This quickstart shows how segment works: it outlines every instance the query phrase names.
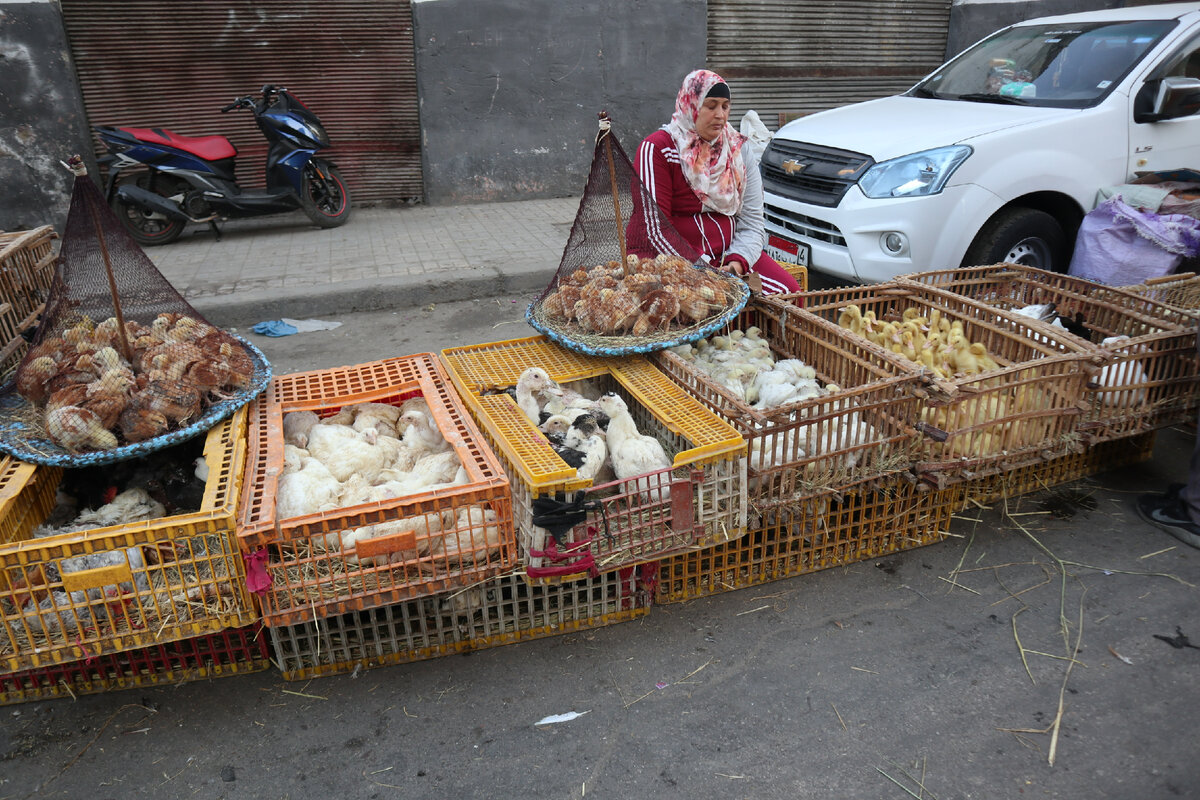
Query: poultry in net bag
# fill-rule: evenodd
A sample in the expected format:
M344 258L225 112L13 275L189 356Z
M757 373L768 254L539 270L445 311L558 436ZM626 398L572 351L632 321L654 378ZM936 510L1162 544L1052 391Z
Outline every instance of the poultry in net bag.
M75 178L65 233L45 309L30 348L0 392L0 450L28 462L70 467L107 463L144 454L201 434L262 392L270 378L270 366L255 346L208 323L171 285L121 225L77 157L71 160Z
M606 114L600 113L600 125L587 182L560 264L551 283L528 307L525 318L532 326L566 348L592 355L609 356L652 352L702 338L727 324L745 305L751 292L741 279L698 262L701 254L676 230L647 191L613 133Z

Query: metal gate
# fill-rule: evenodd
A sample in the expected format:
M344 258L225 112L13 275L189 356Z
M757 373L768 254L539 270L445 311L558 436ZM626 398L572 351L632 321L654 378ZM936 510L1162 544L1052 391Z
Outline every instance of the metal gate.
M267 144L248 112L219 113L236 96L253 93L268 83L285 86L321 118L333 145L325 154L338 165L355 202L420 199L423 192L411 5L409 0L340 0L336 3L295 0L221 0L217 2L164 4L161 0L61 0L61 6L90 124L166 128L188 136L225 134L238 149L238 179L244 187L263 187Z
M944 61L952 0L800 0L708 0L707 65L729 81L734 98L735 120L746 110L755 109L769 129L776 130L782 117L790 118L850 103L891 95L906 90Z

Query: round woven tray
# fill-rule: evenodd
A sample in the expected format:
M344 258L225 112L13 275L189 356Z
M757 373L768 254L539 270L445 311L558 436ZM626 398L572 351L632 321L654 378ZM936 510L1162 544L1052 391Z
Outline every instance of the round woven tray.
M266 387L272 376L271 366L262 352L251 343L234 334L230 334L244 346L254 365L250 386L228 399L210 405L201 416L186 426L151 439L110 449L73 454L47 438L42 424L30 422L39 417L39 411L27 400L15 392L0 397L0 452L29 463L70 468L103 465L143 456L163 448L178 444L206 432L260 394Z
M564 348L592 356L618 356L655 352L682 344L694 342L721 329L734 319L747 303L751 294L747 285L737 277L715 271L711 273L718 276L737 292L736 300L725 307L724 311L686 327L673 327L666 331L639 337L630 335L610 336L584 330L577 323L551 319L542 308L542 298L533 301L526 310L526 319L530 325Z

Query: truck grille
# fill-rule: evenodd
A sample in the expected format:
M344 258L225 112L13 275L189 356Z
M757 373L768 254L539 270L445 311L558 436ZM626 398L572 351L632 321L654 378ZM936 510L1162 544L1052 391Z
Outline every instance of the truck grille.
M844 237L835 225L811 216L784 209L765 203L764 208L764 216L766 221L775 225L784 230L804 236L808 239L826 242L842 248L846 247L846 242Z
M770 143L761 160L764 190L793 200L828 207L836 207L844 195L875 162L868 155L806 143L775 139Z

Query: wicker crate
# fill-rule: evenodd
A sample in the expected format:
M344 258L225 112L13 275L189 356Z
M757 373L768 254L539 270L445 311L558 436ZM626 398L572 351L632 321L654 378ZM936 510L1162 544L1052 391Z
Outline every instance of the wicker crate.
M345 615L269 629L275 660L287 680L302 680L409 662L600 627L639 618L649 613L651 596L641 585L637 569L632 567L568 583L533 587L517 573L495 578L472 587Z
M56 259L52 241L59 238L51 226L42 226L31 230L0 233L0 346L0 375L4 375L20 361L28 347L22 334L33 329L48 297Z
M60 468L38 467L6 458L0 461L0 673L59 664L247 625L258 618L245 585L245 571L235 534L236 510L246 446L246 412L244 408L208 432L203 451L209 473L200 511L34 539L31 532L54 511L56 490L64 474ZM129 550L120 564L64 573L59 564L62 559L101 552ZM145 554L160 553L156 563ZM45 609L33 601L40 596Z
M116 653L111 653L53 666L0 675L0 705L107 692L152 686L174 686L193 681L264 671L271 666L266 637L260 624L248 626Z
M902 475L866 483L767 511L744 538L660 560L655 603L673 603L743 588L899 552L944 540L953 513L962 507L962 482L943 489L930 489Z
M268 626L290 625L468 585L509 570L516 562L509 483L497 459L488 447L432 354L417 354L333 369L277 376L251 407L250 444L238 535L243 551L264 563L271 585L259 593L263 619ZM469 478L465 484L283 520L276 517L276 495L284 458L282 419L288 412L309 410L326 417L353 403L376 402L396 405L416 395L424 398L445 438L452 444ZM488 524L499 544L487 548L483 524L470 528L471 540L480 544L451 559L439 544L452 534L465 541L461 528L443 530L429 522L448 512L457 516L471 507L494 511L496 522ZM353 553L326 546L326 536L359 527L407 518L430 532L418 539L412 531L402 531L358 542Z
M513 485L514 522L529 581L553 582L648 561L703 543L728 540L744 534L746 514L746 444L738 432L677 386L644 357L602 358L583 355L558 347L542 336L445 350L441 354L455 384L509 472ZM656 437L673 460L673 467L639 478L593 487L562 461L502 387L513 387L523 370L538 365L560 384L596 392L620 391L640 432ZM563 551L545 529L533 524L535 498L576 496L581 490L602 506L565 535ZM670 493L660 494L658 487L670 486Z
M1185 313L1200 316L1200 275L1191 272L1163 276L1147 280L1144 284L1121 287L1122 289L1150 300L1158 302Z
M1053 302L1060 313L1072 318L1078 313L1093 333L1090 341L1055 327L1056 336L1091 353L1103 371L1088 384L1085 398L1089 406L1076 425L1092 441L1109 440L1193 420L1200 401L1200 361L1196 352L1196 336L1199 317L1144 296L1079 278L1014 264L1003 264L926 272L904 276L898 280L941 288L1003 310ZM1130 339L1116 347L1100 347L1103 338L1125 335Z
M1143 462L1152 458L1156 435L1155 430L1138 435L1099 443L1080 452L1067 454L1047 461L1040 460L993 474L976 477L964 483L964 502L969 507L988 505L1001 500L1049 488L1083 478L1101 472Z
M900 355L879 348L855 333L855 337L905 368L918 370L929 383L930 396L919 406L920 418L911 421L926 434L924 453L915 466L918 474L940 486L984 471L1027 462L1031 457L1049 458L1080 449L1076 420L1081 412L1091 355L1080 346L1055 335L1056 331L1027 318L999 310L960 295L911 283L894 283L803 293L804 309L789 306L792 313L815 316L825 324L836 326L841 309L853 303L864 313L871 310L879 320L898 319L909 307L926 317L936 308L944 318L962 323L966 339L982 343L1001 368L980 374L943 379ZM790 298L783 296L766 302L787 303Z
M749 502L758 509L790 502L861 481L910 470L918 435L910 423L917 413L919 374L882 356L877 349L861 346L862 340L832 326L815 324L812 317L791 314L781 307L754 298L722 334L758 327L777 359L798 359L815 369L821 384L835 384L843 389L833 394L762 411L734 395L728 388L671 351L656 353L653 359L667 375L732 425L749 442Z

